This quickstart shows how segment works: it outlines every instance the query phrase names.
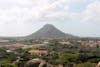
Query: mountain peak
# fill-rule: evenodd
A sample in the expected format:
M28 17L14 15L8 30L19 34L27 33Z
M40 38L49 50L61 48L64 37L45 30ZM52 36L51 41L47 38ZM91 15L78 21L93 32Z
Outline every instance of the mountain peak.
M42 27L44 28L55 28L55 26L51 24L47 24Z
M54 26L51 24L46 24L43 26Z
M55 39L62 39L60 38L65 39L68 38L66 39L70 38L74 38L75 37L69 34L67 34L61 31L51 24L47 24L45 25L44 25L41 29L34 33L28 36L29 38L34 39L38 39L36 38L42 39L46 39L50 38Z

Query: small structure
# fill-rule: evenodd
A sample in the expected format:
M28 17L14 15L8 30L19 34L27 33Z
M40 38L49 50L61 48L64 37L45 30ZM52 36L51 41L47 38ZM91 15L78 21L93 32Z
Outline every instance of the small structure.
M4 40L0 39L0 43L10 42L8 41L10 40Z
M9 46L14 47L23 47L25 45L21 43L14 43L16 44L12 44Z
M35 54L46 55L48 54L48 51L44 50L33 50L35 49L29 51L30 54Z
M71 42L67 41L68 42L63 41L58 43L61 43L59 44L66 45L72 45Z

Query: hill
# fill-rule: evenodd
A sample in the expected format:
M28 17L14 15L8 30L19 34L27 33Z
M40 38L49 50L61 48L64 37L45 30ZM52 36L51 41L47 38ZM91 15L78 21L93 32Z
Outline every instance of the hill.
M54 26L50 24L47 24L45 25L39 30L34 33L33 33L30 35L23 37L0 37L0 39L14 40L23 40L36 39L77 39L90 40L100 40L100 37L80 37L76 36L66 33L63 32L58 29Z
M79 38L70 34L67 34L61 31L54 26L50 24L47 24L42 27L44 28L42 28L36 32L26 37L28 39L70 39L71 38L72 39Z

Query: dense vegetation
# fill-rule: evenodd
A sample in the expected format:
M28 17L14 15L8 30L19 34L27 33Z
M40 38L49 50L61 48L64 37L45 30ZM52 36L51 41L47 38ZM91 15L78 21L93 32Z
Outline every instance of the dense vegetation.
M96 66L96 62L97 64L100 60L100 48L99 46L93 47L89 47L83 46L78 43L74 43L74 45L61 45L60 42L59 44L57 40L50 40L49 43L44 46L42 46L36 49L44 49L48 51L48 55L32 54L31 54L27 51L31 50L29 49L16 48L12 51L14 52L8 52L6 51L12 48L3 47L5 48L0 48L0 67L25 67L27 62L32 59L37 58L39 58L43 60L52 65L54 66L52 67L58 67L58 65L60 65L64 67L94 67ZM27 40L28 44L30 42L30 44L32 44L35 42L30 41L28 42ZM36 66L29 65L31 66L26 66L29 67L34 67L32 66L36 67L35 66L38 67L35 65ZM38 43L40 43L39 41Z

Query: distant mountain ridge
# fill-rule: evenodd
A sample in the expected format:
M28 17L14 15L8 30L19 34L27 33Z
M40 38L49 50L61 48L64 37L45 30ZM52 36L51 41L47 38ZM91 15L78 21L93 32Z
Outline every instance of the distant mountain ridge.
M48 38L55 39L70 39L79 38L70 34L67 34L61 31L54 26L50 24L45 24L47 25L43 25L45 26L36 32L26 37L26 38L31 39L50 39Z
M36 39L78 39L91 40L100 40L100 37L80 37L76 36L66 33L63 32L58 29L54 26L50 24L47 24L45 25L40 29L34 33L33 33L30 35L23 37L0 37L0 39L4 39L11 40L9 39L14 40L23 40Z

